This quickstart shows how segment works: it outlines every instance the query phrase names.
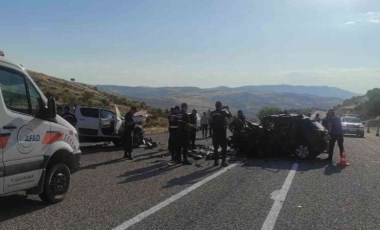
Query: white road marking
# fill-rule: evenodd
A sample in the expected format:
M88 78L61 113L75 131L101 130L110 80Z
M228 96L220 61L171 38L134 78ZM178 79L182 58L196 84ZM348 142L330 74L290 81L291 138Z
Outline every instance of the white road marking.
M274 203L263 225L261 229L264 230L273 230L275 226L278 217L283 205L284 200L285 201L286 197L291 185L292 181L293 180L299 165L298 163L294 163L281 189L282 190L277 190L272 193L271 197L274 201Z
M200 181L186 189L182 191L162 202L149 209L126 221L120 225L114 228L113 230L124 230L139 222L158 211L172 203L191 192L210 181L221 175L238 164L234 163L225 168L222 169L208 177Z

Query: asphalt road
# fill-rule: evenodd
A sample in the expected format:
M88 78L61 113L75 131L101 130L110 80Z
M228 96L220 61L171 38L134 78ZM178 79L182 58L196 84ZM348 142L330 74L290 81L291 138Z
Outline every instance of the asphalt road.
M262 229L264 223L272 223L273 229L380 229L380 137L376 137L374 130L364 138L345 137L345 144L348 160L352 165L345 168L335 166L339 159L336 151L333 164L329 164L322 160L328 156L323 153L318 159L298 162L291 158L251 159L238 159L230 162L231 168L227 170L212 166L212 161L200 160L190 166L168 165L169 159L166 149L166 134L154 135L153 139L162 142L158 147L152 150L139 149L135 151L135 160L121 160L123 150L110 146L84 146L80 171L73 175L71 187L67 197L63 202L53 205L45 205L35 196L25 197L22 193L0 198L0 229L113 229L142 213L140 220L132 222L131 229ZM151 207L155 207L153 212L146 213ZM198 141L206 145L209 141Z

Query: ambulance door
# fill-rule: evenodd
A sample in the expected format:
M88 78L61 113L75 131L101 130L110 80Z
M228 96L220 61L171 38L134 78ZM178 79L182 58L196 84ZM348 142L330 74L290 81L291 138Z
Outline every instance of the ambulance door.
M43 154L49 146L43 143L44 136L50 132L50 122L35 117L44 103L39 93L31 81L21 72L11 69L1 67L0 70L1 104L0 102L1 126L1 137L2 159L4 165L3 192L10 192L22 189L31 188L37 185L43 170L43 163L44 159Z

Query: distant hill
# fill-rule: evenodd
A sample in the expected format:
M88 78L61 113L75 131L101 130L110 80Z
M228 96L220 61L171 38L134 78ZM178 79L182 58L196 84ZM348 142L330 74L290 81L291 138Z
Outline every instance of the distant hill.
M285 109L290 109L313 108L324 109L333 107L343 102L343 99L350 98L357 95L348 91L336 88L321 86L292 86L288 85L258 86L248 86L232 88L228 87L222 87L202 89L195 87L135 87L108 85L97 85L98 89L110 92L122 94L137 100L142 100L149 105L165 108L169 108L178 105L182 102L187 102L191 108L195 108L202 112L213 108L215 101L220 100L225 104L228 104L234 110L243 109L248 115L256 115L259 110L265 106L273 106Z
M207 88L203 89L196 87L131 87L127 86L105 85L98 85L98 87L104 90L117 92L126 95L136 97L170 96L180 94L214 93L220 92L227 93L283 93L306 94L322 97L327 97L344 99L348 99L355 96L359 96L358 94L345 90L334 87L320 86L303 86L281 85L272 85L250 86L237 87L233 88L223 86L214 88Z

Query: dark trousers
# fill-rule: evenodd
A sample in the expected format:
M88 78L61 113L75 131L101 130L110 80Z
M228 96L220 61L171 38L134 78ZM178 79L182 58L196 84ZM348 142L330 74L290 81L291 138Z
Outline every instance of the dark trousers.
M343 144L344 140L343 135L330 134L329 149L328 153L330 158L331 156L332 158L333 154L335 145L335 142L337 142L341 154L344 150L344 148Z
M209 137L212 137L213 134L213 130L210 126L209 131Z
M236 132L238 133L234 133L232 137L232 144L235 150L237 150L237 155L239 155L243 153L245 153L245 148L248 143L244 143L244 138L241 133L242 132Z
M215 129L212 138L213 145L214 149L214 158L215 162L218 162L219 159L219 155L218 150L220 146L222 149L222 162L225 162L226 158L227 147L227 143L226 130L221 130L215 131Z
M132 153L132 147L133 149L132 145L133 141L132 134L132 130L126 130L125 135L125 142L124 146L125 154Z
M173 159L174 159L176 153L178 142L178 134L177 129L169 129L169 136L168 145L168 149Z
M181 160L181 154L183 158L183 161L187 161L188 159L188 153L189 141L189 137L188 133L182 132L178 132L178 142L176 154L176 158L177 160Z
M191 130L189 134L190 143L190 147L191 149L195 149L196 132L195 130Z
M205 125L201 125L202 135L203 138L206 138L208 133L208 125L207 124Z

